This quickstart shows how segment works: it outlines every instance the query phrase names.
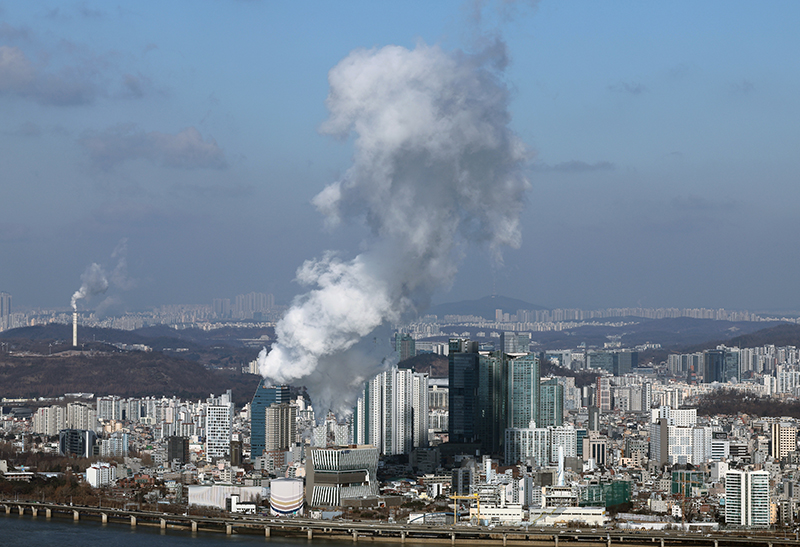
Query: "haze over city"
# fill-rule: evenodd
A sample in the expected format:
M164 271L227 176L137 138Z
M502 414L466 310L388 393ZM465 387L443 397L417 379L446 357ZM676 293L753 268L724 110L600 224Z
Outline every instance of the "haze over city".
M432 293L434 302L462 300L496 292L548 307L670 306L745 309L797 309L794 274L798 267L797 154L800 78L794 69L800 8L796 3L680 2L659 4L542 1L499 6L477 2L323 3L203 2L187 5L142 2L130 7L97 3L0 3L0 163L2 167L0 234L0 289L13 294L16 307L68 307L87 267L96 262L107 270L119 311L172 303L209 303L211 299L255 291L272 293L283 304L305 290L293 281L297 267L334 249L347 261L370 246L372 237L359 217L330 229L311 199L346 175L356 152L353 133L338 139L320 131L330 117L331 70L359 50L371 55L390 45L412 52L439 50L449 58L482 54L499 38L504 46L499 88L508 90L508 129L527 146L523 174L531 185L522 199L519 249L504 247L500 266L486 244L461 243L465 257L456 276Z

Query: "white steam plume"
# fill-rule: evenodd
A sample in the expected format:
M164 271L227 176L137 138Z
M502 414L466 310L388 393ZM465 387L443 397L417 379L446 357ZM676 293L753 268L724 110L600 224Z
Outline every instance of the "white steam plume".
M73 310L77 310L77 300L84 299L99 294L105 293L108 288L109 284L103 267L96 263L92 263L81 276L82 286L72 295L71 304Z
M117 259L116 265L109 276L103 266L93 262L81 276L82 285L72 296L71 303L72 309L77 309L77 300L86 299L96 295L105 293L111 285L125 291L135 288L137 282L129 277L127 271L127 238L122 238L113 251L111 257ZM98 307L98 314L104 313L108 309L114 306L118 306L122 303L118 298L113 296L105 299Z
M305 262L296 275L299 282L312 288L297 299L276 328L277 340L268 354L265 348L259 356L260 373L273 382L305 385L317 411L324 414L329 408L340 415L349 413L365 382L385 368L390 325L427 307L433 291L452 282L466 242L486 243L498 261L502 245L517 247L520 242L519 217L528 183L521 170L528 156L525 146L509 128L508 91L501 80L505 59L505 46L499 41L479 55L444 51L438 47L420 44L413 50L395 46L352 52L329 72L330 92L326 102L330 115L321 132L345 138L355 132L354 162L343 179L326 187L313 201L331 226L344 219L363 218L374 236L363 252L349 261L333 253Z

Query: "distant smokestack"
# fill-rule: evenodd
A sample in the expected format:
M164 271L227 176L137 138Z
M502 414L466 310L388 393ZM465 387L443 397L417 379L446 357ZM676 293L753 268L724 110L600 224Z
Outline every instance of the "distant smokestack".
M73 310L73 347L77 347L78 345L78 337L77 333L78 325L78 315L77 310Z

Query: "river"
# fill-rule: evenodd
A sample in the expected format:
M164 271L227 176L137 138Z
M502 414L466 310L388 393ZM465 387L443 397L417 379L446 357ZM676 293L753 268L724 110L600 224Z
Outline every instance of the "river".
M102 524L97 521L85 521L75 522L70 519L54 518L48 520L41 516L33 517L29 514L19 516L14 510L10 515L0 511L0 545L4 547L85 547L95 545L107 545L113 547L190 547L256 545L275 547L307 547L311 545L318 547L352 547L353 543L349 541L337 541L320 538L309 541L304 538L286 538L278 537L266 538L260 535L236 534L227 537L224 533L202 532L194 534L189 531L175 530L169 529L162 532L158 527L138 526L134 529L128 524L116 523ZM395 544L381 542L381 544L390 547ZM410 547L413 543L406 543L404 547Z

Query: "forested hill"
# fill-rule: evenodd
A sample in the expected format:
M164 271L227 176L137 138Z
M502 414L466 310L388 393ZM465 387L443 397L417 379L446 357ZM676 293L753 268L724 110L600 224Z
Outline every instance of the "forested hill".
M128 397L163 396L177 396L188 399L205 399L212 393L218 395L231 388L235 400L240 405L251 399L261 377L230 370L210 370L195 362L152 352L67 351L52 356L0 353L0 391L3 397L17 398L46 397L55 397L74 392L87 392L99 395L116 395Z

